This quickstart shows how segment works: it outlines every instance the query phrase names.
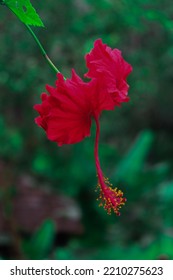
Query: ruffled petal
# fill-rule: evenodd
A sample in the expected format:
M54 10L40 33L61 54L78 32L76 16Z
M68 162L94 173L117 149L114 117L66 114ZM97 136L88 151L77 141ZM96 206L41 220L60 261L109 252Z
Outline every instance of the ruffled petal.
M34 109L41 115L35 119L35 122L45 130L49 140L54 141L60 146L64 144L73 144L82 141L86 137L90 135L91 121L91 116L92 108L90 100L88 100L88 92L92 92L92 87L91 83L84 83L77 75L74 71L71 79L64 80L63 74L58 74L58 79L56 82L56 87L46 86L49 95L44 93L41 96L42 104L38 104L34 106Z
M94 46L90 53L85 56L86 64L89 69L85 76L89 78L93 78L97 79L101 87L107 92L107 96L110 95L113 99L115 106L119 105L123 102L128 102L127 96L129 87L126 81L127 77L130 73L132 69L131 65L126 62L123 58L120 50L116 49L112 49L105 44L101 41L103 40L99 39L95 41Z

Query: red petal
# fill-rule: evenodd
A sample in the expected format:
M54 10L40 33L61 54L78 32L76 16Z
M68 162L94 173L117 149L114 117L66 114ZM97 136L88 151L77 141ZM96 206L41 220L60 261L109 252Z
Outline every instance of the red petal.
M127 102L127 96L129 87L126 81L127 76L129 75L132 70L131 65L126 62L123 58L120 50L116 49L112 49L105 44L103 44L101 39L97 39L94 44L94 47L89 54L85 56L87 66L89 70L85 75L86 77L93 78L97 79L100 85L107 93L107 95L111 94L115 105L119 105L123 102Z
M65 81L62 74L58 74L58 79L56 82L56 88L47 85L46 88L50 95L42 94L42 104L38 104L34 106L34 108L41 115L35 119L36 123L44 128L47 134L48 139L55 142L59 145L76 143L82 140L86 137L90 135L91 120L92 110L92 102L90 102L88 93L93 92L92 83L84 83L77 75L73 70L72 79L68 79Z

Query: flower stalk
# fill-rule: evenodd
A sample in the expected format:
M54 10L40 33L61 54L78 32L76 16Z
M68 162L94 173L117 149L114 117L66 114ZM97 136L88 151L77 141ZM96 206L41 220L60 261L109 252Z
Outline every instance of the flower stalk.
M98 183L97 188L99 188L100 192L98 200L100 200L100 202L99 206L103 206L109 215L111 214L111 210L112 208L114 212L117 216L121 216L119 211L122 205L124 205L127 199L123 197L123 193L122 191L117 189L117 188L112 189L112 184L110 183L108 178L104 177L101 168L98 153L99 140L100 134L100 129L99 118L98 116L94 116L95 121L96 125L96 131L95 146L94 151L95 161L98 179Z

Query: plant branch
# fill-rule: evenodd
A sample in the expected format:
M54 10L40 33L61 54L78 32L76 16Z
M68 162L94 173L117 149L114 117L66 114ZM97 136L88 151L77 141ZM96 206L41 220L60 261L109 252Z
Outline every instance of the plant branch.
M50 66L56 73L60 73L60 72L57 68L53 63L47 54L44 48L36 35L29 25L24 23L23 21L23 23L26 27L34 39L38 46L41 51L42 55L43 55ZM6 5L7 9L8 7L12 13L16 15L14 16L17 16L13 10L11 9L10 8L10 7L5 4L3 0L0 0L0 4L5 5Z
M44 56L48 63L51 67L56 73L60 73L60 72L53 63L47 54L45 50L40 42L38 38L34 32L29 25L25 24L26 27L32 36L39 47L41 51L43 56Z

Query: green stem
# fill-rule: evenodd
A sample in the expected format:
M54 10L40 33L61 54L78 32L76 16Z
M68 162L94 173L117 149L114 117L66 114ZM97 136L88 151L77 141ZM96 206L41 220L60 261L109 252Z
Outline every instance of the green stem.
M60 72L53 63L47 54L41 43L36 35L29 25L24 23L23 21L23 23L26 27L36 42L40 49L43 55L50 66L56 73L60 73ZM14 16L17 16L18 19L18 17L15 13L10 7L5 4L7 8L9 8L12 13L16 15ZM0 0L0 4L1 4L5 3L1 0Z
M40 49L43 55L47 61L48 63L51 67L56 73L60 73L60 72L53 63L50 59L45 50L40 42L38 38L31 28L30 27L29 25L25 24L26 27L36 42Z

